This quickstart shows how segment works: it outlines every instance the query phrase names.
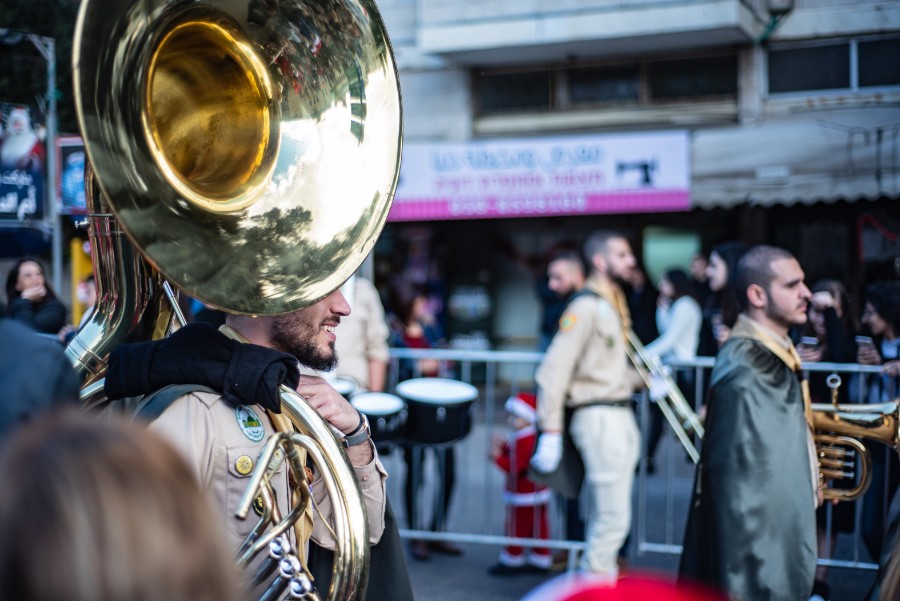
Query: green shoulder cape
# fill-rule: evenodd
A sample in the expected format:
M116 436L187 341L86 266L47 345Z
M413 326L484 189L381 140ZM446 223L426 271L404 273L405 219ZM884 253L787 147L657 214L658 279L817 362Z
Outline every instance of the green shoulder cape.
M807 601L812 588L817 557L815 512L806 426L800 383L794 371L757 340L732 336L719 352L711 378L706 432L696 473L679 572L679 579L704 583L743 601L785 600Z

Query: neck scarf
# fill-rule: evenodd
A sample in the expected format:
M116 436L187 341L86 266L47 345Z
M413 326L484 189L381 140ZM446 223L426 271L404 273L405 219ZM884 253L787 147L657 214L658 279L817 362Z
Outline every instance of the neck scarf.
M312 503L307 503L302 517L294 523L293 528L296 539L298 556L302 564L306 565L307 544L312 532ZM292 422L282 413L276 413L264 408L267 415L274 429L279 432L291 434L296 431ZM242 342L249 343L240 333L226 325L221 325L219 330L228 337ZM298 489L299 483L293 482L293 478L288 477L290 487L291 503L295 504L299 503L301 498ZM305 449L298 447L299 459L302 464L306 465L306 453ZM289 513L285 511L283 515Z
M813 419L808 381L801 368L801 360L792 342L786 338L780 338L774 333L742 314L738 318L731 335L756 340L780 359L793 371L797 374L800 383L804 409L804 414L809 428L813 431Z
M824 483L818 468L818 456L814 440L815 434L808 381L801 368L801 360L792 342L787 338L778 337L775 333L741 314L731 332L731 337L739 337L752 339L760 343L788 366L797 376L800 383L805 419L807 427L807 444L812 482L814 506L818 506L818 500L817 491L821 489Z
M631 328L631 319L626 297L620 286L611 281L607 278L600 278L595 275L590 277L587 283L588 288L592 290L612 305L620 318L624 335L626 340L628 339L628 334Z

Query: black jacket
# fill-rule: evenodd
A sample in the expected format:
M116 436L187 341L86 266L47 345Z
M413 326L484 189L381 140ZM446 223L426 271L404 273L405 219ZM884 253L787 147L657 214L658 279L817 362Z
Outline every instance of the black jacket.
M0 418L0 439L4 438L18 425L59 405L77 406L79 402L79 384L75 371L64 353L62 346L56 341L39 335L24 325L8 318L0 318Z

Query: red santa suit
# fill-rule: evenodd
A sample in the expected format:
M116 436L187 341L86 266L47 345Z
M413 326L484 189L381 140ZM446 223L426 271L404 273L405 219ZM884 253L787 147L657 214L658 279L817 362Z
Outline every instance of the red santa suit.
M30 116L27 109L23 107L14 107L10 111L7 121L7 126L0 149L0 166L11 169L21 169L29 171L37 171L41 169L43 163L44 153L43 143L32 127Z
M530 480L527 476L527 469L537 441L535 405L535 395L526 393L520 393L508 399L504 407L508 412L529 422L528 426L511 432L510 437L496 460L496 464L507 473L506 489L504 495L506 507L506 532L508 536L520 538L549 539L548 506L553 494L549 489ZM546 548L525 549L520 546L509 546L504 549L499 558L499 563L513 568L528 565L543 569L550 569L552 562L550 550Z

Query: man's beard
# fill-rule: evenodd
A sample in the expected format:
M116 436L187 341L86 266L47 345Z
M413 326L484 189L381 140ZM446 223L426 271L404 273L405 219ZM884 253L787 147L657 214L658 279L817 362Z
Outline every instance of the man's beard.
M338 359L333 345L329 345L327 352L323 350L314 343L318 333L318 327L313 328L307 323L290 314L275 319L272 324L271 343L277 349L290 354L296 358L300 364L317 371L328 372L333 370L338 364Z
M767 318L783 327L790 329L792 326L804 325L807 321L806 313L799 310L799 308L795 311L787 311L770 303L765 312Z
M630 282L622 274L615 272L609 272L609 276L610 280L624 290L630 289L632 286Z

